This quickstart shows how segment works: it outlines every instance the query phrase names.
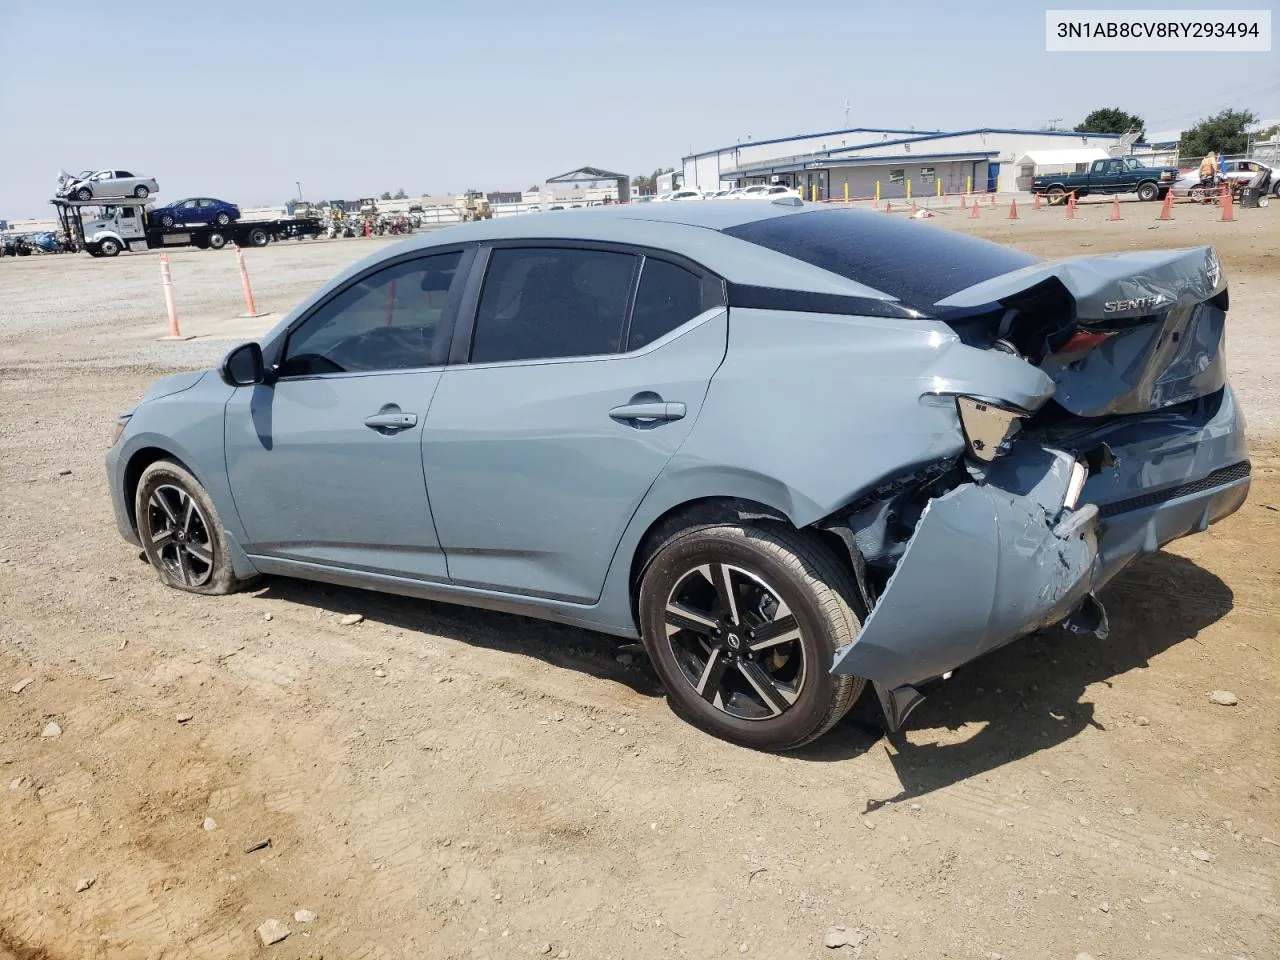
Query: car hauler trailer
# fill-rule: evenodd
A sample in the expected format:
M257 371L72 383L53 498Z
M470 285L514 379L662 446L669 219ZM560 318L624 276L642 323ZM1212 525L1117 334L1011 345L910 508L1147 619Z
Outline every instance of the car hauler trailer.
M246 246L264 246L273 239L315 237L322 233L321 219L317 216L231 222L228 226L202 225L164 227L150 217L148 206L133 198L80 200L53 199L62 228L78 249L96 256L114 257L124 250L193 246L210 249L220 249L230 243ZM98 208L98 216L85 216L84 208Z

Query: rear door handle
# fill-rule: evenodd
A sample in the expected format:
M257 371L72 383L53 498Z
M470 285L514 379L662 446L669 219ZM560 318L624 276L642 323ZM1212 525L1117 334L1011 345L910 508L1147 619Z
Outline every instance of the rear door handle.
M364 419L364 424L370 428L384 430L399 430L415 426L418 420L415 413L389 412L372 415Z
M654 401L624 404L611 409L609 413L610 417L619 422L640 421L674 421L686 417L686 405L681 402Z

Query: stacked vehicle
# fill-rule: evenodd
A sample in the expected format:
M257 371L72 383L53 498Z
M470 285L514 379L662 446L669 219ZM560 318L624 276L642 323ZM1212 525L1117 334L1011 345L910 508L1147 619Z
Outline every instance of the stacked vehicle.
M73 175L61 172L54 203L64 232L74 250L83 250L96 257L113 257L126 250L184 246L218 250L230 243L263 247L273 239L316 237L322 232L321 217L309 216L242 221L238 205L209 197L195 197L152 208L148 202L159 190L158 182L152 177L140 177L123 170L104 170ZM86 219L85 209L96 208L96 216Z

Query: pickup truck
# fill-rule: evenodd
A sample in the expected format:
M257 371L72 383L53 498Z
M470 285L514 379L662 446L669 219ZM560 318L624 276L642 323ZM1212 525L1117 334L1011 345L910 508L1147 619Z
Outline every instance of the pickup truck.
M1174 167L1146 167L1133 157L1094 160L1086 173L1054 174L1033 177L1032 192L1048 195L1051 201L1060 200L1064 195L1073 193L1078 197L1093 194L1137 193L1139 199L1146 201L1162 199L1178 178L1180 172Z

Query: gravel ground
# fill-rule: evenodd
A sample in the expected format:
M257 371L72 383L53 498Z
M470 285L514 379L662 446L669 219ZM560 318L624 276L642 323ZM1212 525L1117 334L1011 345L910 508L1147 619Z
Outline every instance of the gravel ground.
M1016 221L937 219L1048 255L1217 242L1232 280L1231 371L1251 418L1255 484L1238 515L1131 568L1103 592L1113 626L1108 642L1052 635L1016 643L960 671L892 737L879 732L866 702L820 742L787 757L751 753L705 737L672 716L643 657L622 659L610 638L519 618L281 579L232 598L199 598L165 589L114 531L101 464L111 424L159 372L212 361L235 339L256 335L331 274L380 245L379 241L304 242L246 252L259 305L275 315L247 322L231 252L173 252L173 274L187 343L156 342L166 324L155 255L0 261L0 959L201 957L488 958L939 957L1272 958L1280 954L1280 744L1275 733L1280 694L1280 441L1275 378L1276 217L1258 210L1232 227L1192 211L1151 231L1152 208L1131 206L1118 224L1089 208L1069 227L1051 210Z

